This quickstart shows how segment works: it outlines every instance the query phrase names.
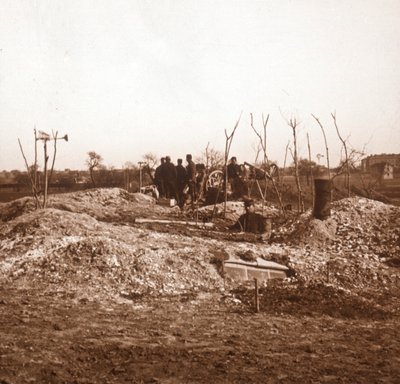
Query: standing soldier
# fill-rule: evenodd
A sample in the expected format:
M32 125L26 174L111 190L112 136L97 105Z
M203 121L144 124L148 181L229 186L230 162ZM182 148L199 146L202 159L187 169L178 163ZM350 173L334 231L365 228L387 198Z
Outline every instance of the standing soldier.
M184 205L184 189L187 183L187 173L185 168L182 164L183 160L182 159L178 159L177 161L178 163L176 167L177 175L177 187L178 203L181 209Z
M165 158L163 157L160 159L161 163L155 170L154 181L154 182L158 190L160 198L161 197L165 197L164 178L164 172Z
M177 172L175 166L171 161L171 158L168 156L165 157L164 172L164 179L165 193L167 198L173 198L178 201L177 190Z
M189 190L189 194L191 198L191 202L193 206L196 199L196 166L194 162L192 160L192 155L187 153L186 158L187 164L186 168L187 174L187 179Z
M245 194L245 185L241 177L242 171L241 166L237 163L237 159L236 157L232 157L227 167L227 174L228 182L230 183L232 195L232 198L236 199L239 198Z

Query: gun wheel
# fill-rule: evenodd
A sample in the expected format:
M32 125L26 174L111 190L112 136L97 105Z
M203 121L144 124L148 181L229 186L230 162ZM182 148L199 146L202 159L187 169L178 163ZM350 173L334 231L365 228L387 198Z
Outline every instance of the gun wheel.
M222 171L216 170L210 173L207 179L206 186L207 191L210 188L222 188L224 180L224 175Z

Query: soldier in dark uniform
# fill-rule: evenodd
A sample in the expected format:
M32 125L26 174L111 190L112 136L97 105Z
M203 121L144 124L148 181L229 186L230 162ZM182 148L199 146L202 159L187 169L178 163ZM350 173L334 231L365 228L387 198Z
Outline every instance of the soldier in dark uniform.
M160 159L161 163L155 170L154 181L154 182L158 190L160 198L161 197L165 197L164 177L164 170L165 158L163 157Z
M177 161L178 163L176 167L177 175L177 187L178 203L181 208L184 206L184 189L187 184L187 172L185 168L182 164L183 160L182 159L178 159Z
M232 157L229 164L227 166L227 174L228 182L230 183L231 187L232 194L232 198L236 199L241 197L246 194L246 186L242 178L242 170L241 166L237 162L237 157Z
M177 190L177 172L174 164L171 162L171 158L168 156L166 156L163 171L164 180L165 194L167 198L173 198L178 201Z
M255 212L255 208L253 200L248 199L244 201L245 210L246 212L240 216L236 223L229 228L232 229L238 230L242 232L248 232L257 234L262 235L263 239L268 239L270 235L270 229L267 225L267 219L262 216L262 215Z
M227 171L228 181L230 181L233 179L240 177L240 166L241 165L237 164L237 159L236 157L232 157L230 160L230 162L227 166Z
M187 181L189 188L189 194L191 198L191 202L193 205L196 199L196 166L194 162L192 160L192 155L187 153L186 158L187 164L186 168L187 174Z

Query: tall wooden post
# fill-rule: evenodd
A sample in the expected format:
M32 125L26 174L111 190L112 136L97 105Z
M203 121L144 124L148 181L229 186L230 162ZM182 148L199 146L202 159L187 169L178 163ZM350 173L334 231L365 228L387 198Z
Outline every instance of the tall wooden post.
M46 208L48 191L48 184L47 165L48 158L47 151L47 139L44 139L44 183L45 181L44 190L44 194L43 207Z

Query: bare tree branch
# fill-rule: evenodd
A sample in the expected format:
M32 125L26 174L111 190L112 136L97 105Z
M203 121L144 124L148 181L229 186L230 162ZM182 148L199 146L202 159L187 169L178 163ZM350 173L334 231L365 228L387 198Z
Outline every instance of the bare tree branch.
M233 138L234 135L239 124L242 115L242 111L231 133L229 135L226 129L225 130L225 137L226 137L224 158L225 162L224 166L225 174L225 179L224 210L224 217L226 217L227 194L227 187L228 179L227 166L229 154Z
M37 140L38 142L37 136L36 125L34 128L34 144L35 150L34 167L34 178L33 176L35 188L37 189L37 182L38 184L37 175L38 170L37 165Z
M295 174L296 184L298 192L298 211L300 212L304 212L304 205L303 194L300 181L299 172L298 162L297 147L297 137L296 130L299 124L296 118L290 118L287 122L290 127L291 127L293 136L293 151L292 155L294 160L295 170Z
M307 140L309 159L309 169L311 182L312 200L314 202L315 195L314 186L313 180L314 180L312 165L311 158L311 148L310 144L309 135L307 131Z
M55 162L57 150L57 143L58 135L58 131L56 131L55 135L53 131L52 135L53 133L54 147L53 156L51 168L49 179L48 183L51 184L51 182L53 174Z
M269 162L267 154L266 145L266 130L269 119L269 113L266 119L264 119L264 115L262 115L263 136L256 130L254 126L253 117L252 113L250 113L251 127L259 139L259 145L263 152L263 160L264 172L269 166ZM274 190L279 202L281 210L283 214L285 213L282 200L282 197L274 178L271 176L270 180L271 180ZM263 195L261 193L262 199L262 213L264 210L264 206L266 198L267 190L267 172L265 172L264 175L265 186ZM258 153L257 156L258 158ZM259 188L261 191L260 187Z
M329 156L329 152L327 140L326 136L325 131L322 124L318 118L315 115L311 114L312 116L316 121L320 127L322 131L324 139L326 152L326 156L327 164L329 179L331 178L330 175L330 167Z
M345 153L345 159L346 179L346 186L348 194L349 198L351 193L350 188L350 173L349 162L348 151L347 147L346 140L343 139L339 131L336 118L336 112L332 113L331 114L331 115L333 119L337 134L339 138L342 143Z
M24 159L25 165L26 165L27 173L29 177L31 185L32 193L33 196L35 200L36 205L36 209L37 208L41 206L38 196L37 186L35 184L34 179L31 172L25 155L23 149L20 139L18 137L18 141L21 152Z

